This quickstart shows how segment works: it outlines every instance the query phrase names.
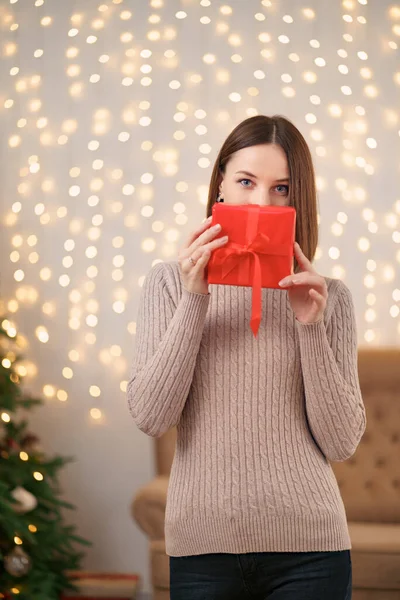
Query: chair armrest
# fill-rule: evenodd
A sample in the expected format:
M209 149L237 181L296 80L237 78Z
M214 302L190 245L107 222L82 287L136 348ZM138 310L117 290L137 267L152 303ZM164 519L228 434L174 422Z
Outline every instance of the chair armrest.
M145 534L152 540L164 539L164 522L169 476L159 476L138 490L132 502L131 509L131 513L132 517Z

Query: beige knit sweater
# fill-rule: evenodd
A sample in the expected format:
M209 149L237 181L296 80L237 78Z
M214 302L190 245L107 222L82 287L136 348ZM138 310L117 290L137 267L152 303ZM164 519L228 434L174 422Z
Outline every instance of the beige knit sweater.
M357 372L357 341L353 302L348 288L340 281L327 278L329 295L323 321L305 326L295 319L285 290L262 289L262 319L257 339L250 330L251 288L211 285L209 295L192 293L183 288L177 262L157 263L146 277L140 301L137 324L137 339L132 370L127 390L130 411L137 426L148 435L158 437L177 424L177 446L169 483L165 523L166 549L168 556L180 556L216 553L331 551L351 548L342 498L329 461L344 461L353 454L365 429L366 421Z

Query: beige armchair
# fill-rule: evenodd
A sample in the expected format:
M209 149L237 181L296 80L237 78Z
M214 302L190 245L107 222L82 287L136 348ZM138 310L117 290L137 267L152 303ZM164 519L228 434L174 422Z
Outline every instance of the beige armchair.
M345 463L333 463L346 508L352 542L353 582L353 600L400 600L400 349L359 349L359 368L360 382L367 413L367 429L355 455ZM149 541L152 580L154 591L153 600L169 600L169 559L165 553L164 530L164 518L169 475L175 448L176 430L172 429L161 438L155 440L155 454L157 477L138 492L132 503L132 516L141 529L147 534Z

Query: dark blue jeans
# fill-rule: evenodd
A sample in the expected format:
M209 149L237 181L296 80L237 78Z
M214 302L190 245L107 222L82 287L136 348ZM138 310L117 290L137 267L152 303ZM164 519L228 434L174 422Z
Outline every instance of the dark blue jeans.
M290 553L206 554L202 555L179 557L170 557L170 600L350 600L352 591L352 568L350 550L345 551Z

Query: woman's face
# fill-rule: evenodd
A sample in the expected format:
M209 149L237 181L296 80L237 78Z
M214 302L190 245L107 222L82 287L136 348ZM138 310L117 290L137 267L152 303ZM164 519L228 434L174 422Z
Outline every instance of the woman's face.
M233 155L226 166L225 172L219 191L225 203L234 204L251 204L285 206L289 205L289 173L286 155L280 146L273 144L264 144L241 149Z

